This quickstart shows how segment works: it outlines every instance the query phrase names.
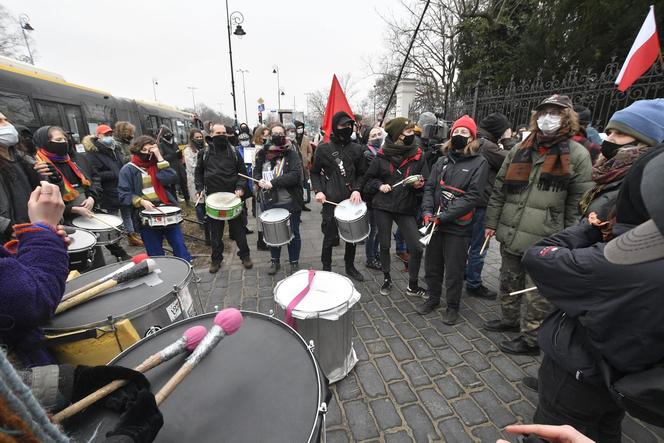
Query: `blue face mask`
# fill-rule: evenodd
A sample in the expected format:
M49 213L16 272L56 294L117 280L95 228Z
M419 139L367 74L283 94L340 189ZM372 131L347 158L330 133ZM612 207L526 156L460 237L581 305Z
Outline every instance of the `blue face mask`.
M105 136L101 138L101 142L105 145L108 146L112 146L113 142L113 137L111 136Z

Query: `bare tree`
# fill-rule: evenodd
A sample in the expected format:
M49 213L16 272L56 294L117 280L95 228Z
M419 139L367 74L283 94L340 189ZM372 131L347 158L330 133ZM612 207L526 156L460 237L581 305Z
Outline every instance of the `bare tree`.
M28 52L18 19L12 12L2 5L0 5L0 55L24 62L30 62ZM26 34L29 44L35 57L34 42L30 35Z

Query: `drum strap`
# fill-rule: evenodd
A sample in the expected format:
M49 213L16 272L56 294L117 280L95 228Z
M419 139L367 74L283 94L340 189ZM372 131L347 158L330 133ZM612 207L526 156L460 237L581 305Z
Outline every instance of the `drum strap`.
M292 316L292 311L309 292L311 287L311 284L315 275L315 270L308 270L308 280L307 284L303 290L290 302L286 309L285 316L286 323L294 329L297 330L294 320Z

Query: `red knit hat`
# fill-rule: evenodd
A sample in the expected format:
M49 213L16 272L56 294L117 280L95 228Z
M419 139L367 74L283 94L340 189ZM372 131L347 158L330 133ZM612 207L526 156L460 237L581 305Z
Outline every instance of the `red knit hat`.
M452 127L450 131L450 135L453 134L454 130L459 127L464 127L468 129L471 133L473 139L477 139L477 126L475 122L469 115L464 115L454 122Z

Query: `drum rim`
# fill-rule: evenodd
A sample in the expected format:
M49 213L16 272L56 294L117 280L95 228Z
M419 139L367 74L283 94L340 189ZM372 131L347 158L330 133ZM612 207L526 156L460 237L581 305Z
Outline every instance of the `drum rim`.
M331 308L325 310L319 311L301 311L294 307L292 312L309 313L311 314L315 312L321 314L329 312L334 311L344 305L348 304L349 300L347 300ZM274 301L281 309L285 310L287 306L282 306L280 302L276 298L276 292L283 282L293 276L290 276L278 281L273 290L273 297ZM330 271L315 270L315 273L322 272L336 275L348 281L353 291L356 289L351 279L343 275ZM307 320L305 319L301 319L297 317L293 316L295 318L302 320ZM304 272L304 270L301 270L297 272Z
M366 217L368 213L368 207L364 201L357 205L358 206L364 205L365 211L358 217L354 219L350 220L344 219L340 219L337 215L337 211L341 212L341 210L345 210L348 206L342 206L343 203L351 199L347 199L339 203L339 206L336 206L334 210L334 216L335 220L340 221L344 223L353 223Z
M218 211L223 210L227 211L236 209L238 206L242 207L242 199L233 193L231 192L219 191L221 192L216 192L206 196L205 201L205 206ZM208 203L208 199L217 194L227 194L232 195L240 201L230 206L217 206L211 203Z
M160 257L164 257L181 261L187 264L189 270L184 280L177 285L173 285L170 291L159 298L147 304L137 308L132 311L99 321L65 328L53 328L43 327L44 333L52 333L90 329L114 324L119 321L126 320L131 320L137 318L142 314L166 303L172 300L163 300L171 294L177 293L176 298L178 298L179 292L190 283L194 275L193 265L185 260L178 257L170 256L153 256L149 258ZM95 269L95 271L117 265L117 263Z
M341 233L339 233L339 237L345 242L355 244L360 242L364 240L369 237L370 232L368 232L368 233L360 238L360 239L352 241L345 238L344 237Z
M67 248L67 250L68 254L77 253L78 253L92 249L96 247L98 238L97 237L94 233L82 228L78 228L77 227L76 232L80 231L86 235L91 235L94 241L91 246L70 249L70 247ZM71 235L75 235L77 233L75 233Z
M311 360L314 366L318 387L317 392L317 401L318 409L307 441L312 442L319 424L322 424L320 408L324 400L324 385L321 379L322 370L312 350L300 334L284 322L274 316L261 313L256 311L244 310L240 310L243 316L247 314L273 322L284 328L292 335L299 340L308 353ZM156 332L145 337L131 345L111 360L107 365L114 365L121 357L130 352L142 343L146 342L160 334L165 333L171 329L177 327L182 323L196 321L196 319L205 317L212 318L217 315L218 311L213 311L185 319L172 323Z
M149 210L145 209L141 210L141 215L151 216L152 215L172 216L182 212L182 210L180 207L171 205L167 205L163 206L158 206L159 209ZM170 210L166 208L172 208L174 209L170 212L163 213L159 211Z

